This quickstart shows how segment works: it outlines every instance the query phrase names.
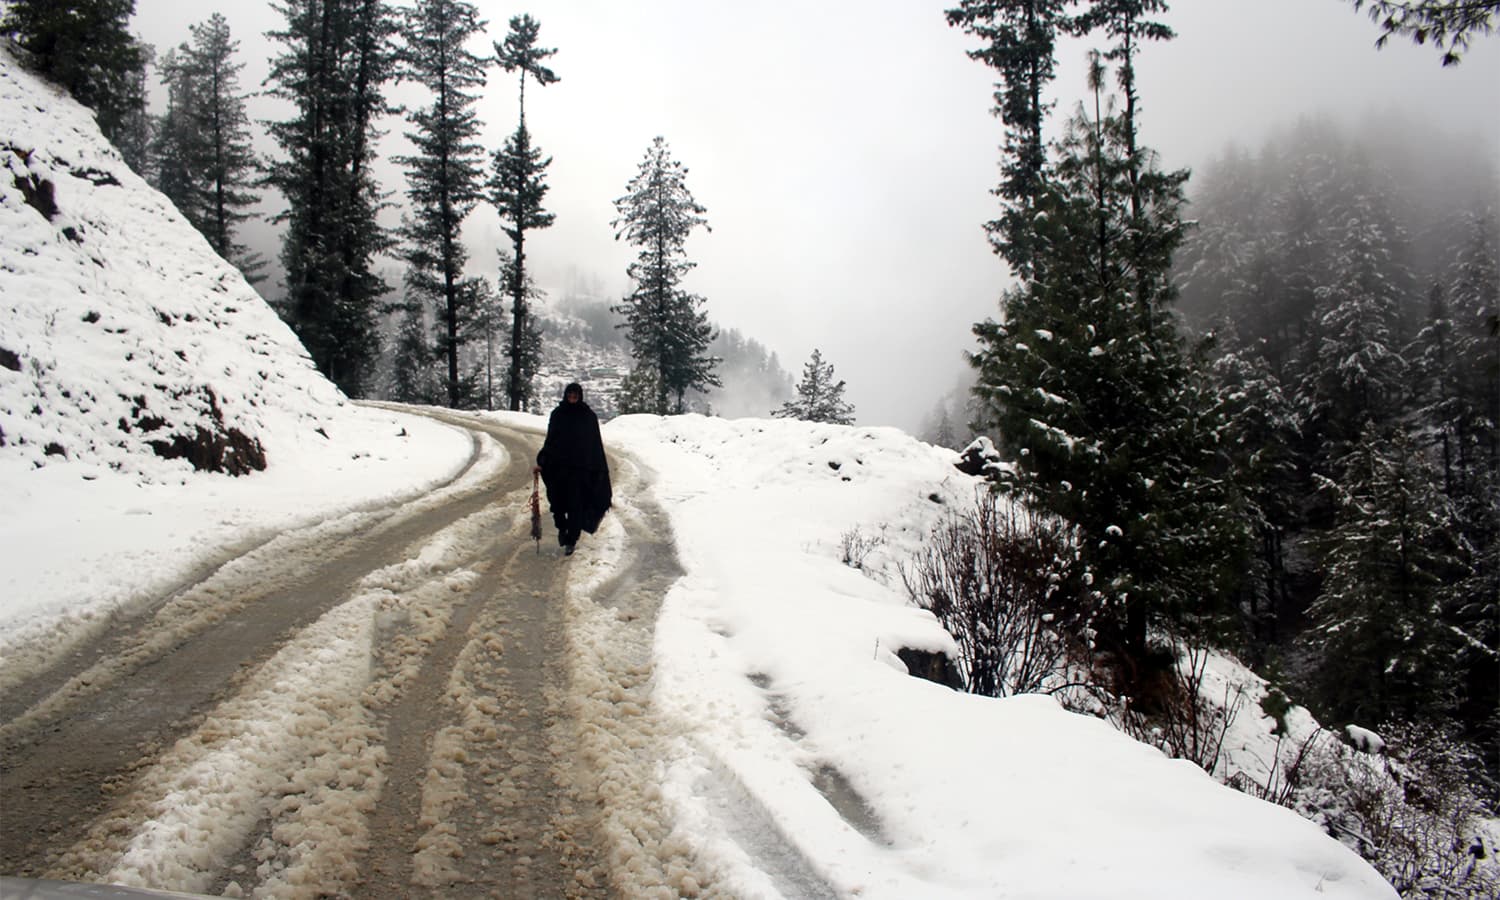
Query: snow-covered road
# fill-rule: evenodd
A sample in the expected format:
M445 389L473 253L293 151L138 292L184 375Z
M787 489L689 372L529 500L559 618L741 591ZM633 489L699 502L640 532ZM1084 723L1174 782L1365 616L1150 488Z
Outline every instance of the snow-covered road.
M473 435L474 456L457 479L414 502L356 512L282 534L208 568L168 596L129 609L95 639L61 657L11 665L0 711L0 789L6 797L6 827L0 831L0 870L10 874L132 884L229 895L403 897L452 893L497 896L604 896L609 885L647 887L695 879L686 851L671 840L655 781L661 731L652 724L648 687L652 629L662 597L679 572L666 520L640 490L640 466L618 453L613 460L620 501L605 527L570 560L528 540L529 467L539 435L463 417L447 416Z
M0 665L0 872L240 896L458 896L820 898L1137 897L1394 896L1372 868L1295 813L1246 796L1043 695L983 699L911 677L894 648L942 649L947 636L893 586L891 572L974 487L944 453L894 431L780 421L628 416L605 427L617 502L599 530L563 559L548 534L539 554L528 538L529 465L546 421L536 415L382 409L383 450L352 461L420 482L403 490L373 479L343 504L312 500L333 466L284 467L253 484L221 479L153 490L152 516L129 516L145 486L103 484L72 555L100 562L93 579L44 549L11 561L34 578L32 617L14 620ZM1237 757L1270 755L1270 719L1246 713L1233 734ZM156 553L104 554L120 524L154 524ZM243 487L267 496L260 517L226 501ZM879 529L856 569L848 560L862 527ZM51 624L43 614L76 593L89 601ZM310 498L297 513L283 506L288 481Z

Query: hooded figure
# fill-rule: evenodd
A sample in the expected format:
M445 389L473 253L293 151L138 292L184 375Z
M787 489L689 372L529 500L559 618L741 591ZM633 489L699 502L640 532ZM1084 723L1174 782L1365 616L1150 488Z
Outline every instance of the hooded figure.
M571 382L565 389L563 401L551 412L545 441L536 458L536 468L541 473L559 541L566 554L572 553L581 532L594 533L612 501L611 483L597 416L584 401L581 385Z

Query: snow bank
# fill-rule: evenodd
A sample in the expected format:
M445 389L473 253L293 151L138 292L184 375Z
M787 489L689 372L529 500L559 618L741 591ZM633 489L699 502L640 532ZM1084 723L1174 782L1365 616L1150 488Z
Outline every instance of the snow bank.
M60 620L90 619L141 592L165 590L207 559L268 537L276 531L352 509L414 495L455 475L470 453L470 438L428 420L355 406L318 374L294 335L233 267L221 260L166 199L130 170L98 132L90 112L22 69L0 49L0 468L0 540L10 589L0 596L0 652ZM255 473L238 479L195 471L192 454L200 465Z
M193 471L192 461L180 455L163 467L159 455L177 453L201 431L225 443L216 466L232 472L257 469L268 459L327 430L345 400L314 368L296 338L235 268L222 260L166 199L130 170L96 128L89 112L0 56L0 234L0 296L4 297L0 330L0 427L5 433L0 458L37 467L65 460L86 471L111 470L158 476Z
M1188 763L1171 760L1094 719L1066 712L1046 696L982 699L910 677L892 651L902 646L941 649L952 644L931 616L909 606L894 569L947 511L971 501L976 482L952 468L957 456L890 430L776 421L632 416L606 425L605 442L630 450L656 469L656 493L673 521L685 576L668 594L657 626L655 700L684 733L691 751L669 764L664 791L703 857L723 873L734 896L793 896L819 890L864 897L1391 897L1395 893L1362 859L1293 813L1226 788ZM846 563L851 545L864 546L862 572Z

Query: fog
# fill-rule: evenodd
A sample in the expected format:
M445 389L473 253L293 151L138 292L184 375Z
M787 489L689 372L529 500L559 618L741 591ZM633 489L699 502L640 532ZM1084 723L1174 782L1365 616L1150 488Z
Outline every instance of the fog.
M492 39L503 39L510 16L528 12L541 22L541 45L559 49L551 64L562 81L527 93L527 115L534 139L552 159L547 207L558 216L552 229L528 234L528 255L541 286L557 293L581 279L598 281L612 297L626 293L633 249L613 238L614 205L654 136L665 136L713 230L691 236L686 253L698 266L684 286L706 297L710 318L768 346L795 375L816 347L844 380L861 424L891 424L913 430L964 373L972 323L995 314L1008 274L988 246L981 223L995 216L1001 124L991 114L994 73L964 54L975 42L944 22L945 2L823 0L815 4L775 0L749 6L686 0L538 0L518 7L479 0ZM1397 114L1419 116L1435 140L1465 140L1500 148L1500 36L1477 38L1459 67L1441 67L1437 50L1394 40L1377 52L1377 28L1345 0L1178 0L1164 19L1179 33L1175 41L1147 46L1139 62L1142 136L1168 167L1202 167L1232 141L1253 148L1270 132L1308 114L1354 119ZM244 90L259 90L272 48L262 33L285 24L267 2L201 0L189 6L164 0L137 0L136 33L162 51L186 39L188 25L222 11L241 45ZM478 108L487 147L498 147L516 124L516 79L496 70ZM1083 98L1086 45L1075 41L1061 48L1055 95L1059 122ZM476 268L493 267L494 247L507 243L491 208L480 207L465 230ZM278 118L286 110L268 97L251 100L252 118ZM391 120L385 146L403 153L405 122ZM399 201L405 180L390 166L381 182ZM405 87L392 95L417 105L426 97Z

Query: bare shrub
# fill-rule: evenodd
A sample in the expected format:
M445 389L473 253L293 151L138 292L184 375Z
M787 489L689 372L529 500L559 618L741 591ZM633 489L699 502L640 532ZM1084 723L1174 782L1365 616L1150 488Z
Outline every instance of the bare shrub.
M1283 807L1292 808L1299 790L1308 782L1311 763L1330 734L1326 729L1316 728L1300 741L1292 742L1285 730L1278 731L1272 760L1267 767L1269 775L1264 785L1240 772L1233 773L1226 781L1228 785L1257 798Z
M1492 861L1482 865L1481 858L1489 854L1474 826L1479 818L1492 814L1478 796L1474 776L1481 771L1479 753L1458 738L1454 727L1395 723L1382 729L1387 745L1387 755L1372 759L1388 778L1366 777L1354 782L1350 804L1377 850L1370 859L1405 897L1492 898L1500 895L1500 873Z
M1170 646L1170 663L1160 675L1161 685L1154 690L1149 711L1144 711L1127 700L1117 721L1121 730L1141 741L1153 744L1169 756L1192 762L1210 774L1214 773L1221 760L1227 735L1244 703L1243 687L1226 685L1223 697L1209 698L1204 688L1210 650L1175 638Z
M1268 797L1314 821L1367 859L1404 897L1449 900L1491 900L1500 894L1500 870L1477 824L1492 814L1477 794L1478 753L1455 737L1450 728L1396 724L1384 728L1387 755L1378 756L1357 752L1333 740L1308 741L1287 772L1284 788Z
M972 509L954 514L934 528L924 549L900 574L914 603L932 612L958 644L968 692L996 697L1036 691L1063 668L1068 629L1081 608L1076 598L1083 578L1075 531L1058 520L1002 500L987 490L980 490Z
M843 564L857 570L864 570L866 561L870 554L885 545L885 526L881 526L881 533L877 535L866 535L859 526L855 526L841 535L841 560Z

